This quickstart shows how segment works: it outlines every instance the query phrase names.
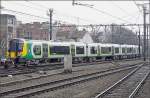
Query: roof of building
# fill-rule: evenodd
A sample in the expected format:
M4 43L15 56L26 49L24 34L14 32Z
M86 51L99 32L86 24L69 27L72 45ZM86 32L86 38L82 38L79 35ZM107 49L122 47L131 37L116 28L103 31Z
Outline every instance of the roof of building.
M88 32L84 31L58 31L56 35L56 37L64 37L70 39L74 39L83 38L83 36Z
M71 38L83 38L83 36L88 32L84 31L78 31L74 33L72 33Z
M0 17L7 17L5 16L9 17L16 18L15 15L7 14L0 14Z

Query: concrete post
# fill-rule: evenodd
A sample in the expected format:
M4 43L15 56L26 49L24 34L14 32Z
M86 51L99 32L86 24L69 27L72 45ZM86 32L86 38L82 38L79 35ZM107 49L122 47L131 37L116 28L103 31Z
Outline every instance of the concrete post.
M64 58L64 72L67 73L71 73L72 71L72 56L70 55L65 55Z

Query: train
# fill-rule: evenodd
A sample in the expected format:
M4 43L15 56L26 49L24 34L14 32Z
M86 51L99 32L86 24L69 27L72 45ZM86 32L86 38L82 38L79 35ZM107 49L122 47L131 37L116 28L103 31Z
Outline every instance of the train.
M131 58L135 58L139 57L140 53L139 54L139 49L138 45L127 45L123 44L123 45L118 44L100 43L92 43L74 42L59 42L40 40L33 40L18 38L14 38L9 41L9 45L8 54L9 58L13 59L19 58L19 62L21 63L32 62L61 62L63 59L65 55L71 55L72 57L72 61L75 62L85 62L90 61L88 62L95 61L100 59L109 60L120 59ZM142 47L140 47L141 49L142 51Z

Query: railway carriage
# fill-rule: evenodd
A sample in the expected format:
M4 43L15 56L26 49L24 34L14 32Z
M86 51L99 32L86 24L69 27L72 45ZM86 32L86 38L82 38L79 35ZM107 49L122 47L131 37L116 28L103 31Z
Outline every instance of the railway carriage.
M87 55L86 52L86 44L85 43L77 42L70 42L71 48L71 52L73 59L73 61L80 61L81 62L85 60Z
M70 43L64 42L51 42L47 43L49 44L48 51L49 49L49 58L48 56L49 60L49 61L53 62L57 61L61 62L59 61L63 61L63 57L66 55L70 55L71 53L71 48Z
M100 56L99 47L98 43L89 43L91 44L87 44L86 48L87 46L87 57L88 61L96 61L97 57Z
M113 47L112 46L114 45L110 44L99 44L100 50L100 56L106 60L109 59L113 59L113 54L112 56L113 52Z
M133 45L133 56L134 58L138 57L139 54L138 47L137 45Z
M38 60L42 58L45 58L44 53L45 55L45 49L44 44L40 43L42 42L37 40L32 40L18 39L14 39L10 41L9 50L9 57L13 59L17 58L19 55L19 61L21 62L25 62L31 60ZM43 43L47 43L46 41Z
M128 59L129 58L132 58L133 56L133 46L131 45L126 45L127 50L126 54Z
M113 44L113 54L112 54L114 59L121 59L121 54L122 56L121 51L121 45L117 44Z
M127 58L127 45L123 45L119 46L121 47L121 58L123 59Z

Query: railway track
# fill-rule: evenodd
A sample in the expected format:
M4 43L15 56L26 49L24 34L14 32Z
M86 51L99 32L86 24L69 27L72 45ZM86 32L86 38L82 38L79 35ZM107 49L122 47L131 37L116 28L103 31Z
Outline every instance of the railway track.
M141 66L141 68L138 68L134 70L124 77L118 81L113 85L103 91L95 96L95 98L134 98L134 97L138 91L140 87L141 87L143 83L146 79L150 73L149 67L148 65L146 66Z
M0 76L1 77L6 77L11 74L12 75L16 75L25 74L38 72L39 70L48 71L46 70L51 70L62 69L63 67L63 63L55 63L51 64L45 64L33 66L25 67L21 67L9 69L8 70L6 69L0 69L0 73L1 71ZM97 61L97 62L82 63L78 64L73 64L73 67L85 66L89 65L88 66L90 65L99 64L107 63L111 63L112 61ZM131 61L134 59L126 59L122 60L117 60L113 61L114 62L120 62L127 61ZM136 58L135 58L134 60L140 60Z
M6 82L0 83L0 87L12 85L19 83L32 81L35 80L35 81L40 79L43 78L48 78L54 75L64 74L63 73L63 71L61 71L61 72L53 74L49 74L37 77L32 77L31 75L29 79L29 76L27 75L24 76L28 76L28 78L27 79L23 79L9 82ZM140 64L142 64L142 62L134 64L132 64L123 66L123 65L118 66L114 66L102 69L103 70L97 69L98 70L102 72L105 72L110 70L124 68L137 65ZM81 71L83 70L77 70L77 72Z
M51 91L59 89L73 85L84 82L88 81L102 77L110 75L114 73L125 71L125 70L134 69L134 68L138 69L140 68L139 65L134 65L136 66L130 66L123 68L111 69L103 71L85 74L83 75L84 74L77 76L64 79L57 80L55 81L50 81L45 83L37 84L39 85L34 85L26 87L19 88L10 90L2 89L2 92L0 93L0 97L4 98L7 97L15 97L20 98L24 97L29 98L31 96L35 95L49 91Z
M147 77L146 76L144 80L143 78L143 82L142 80L140 85L139 83L139 85L135 91L135 93L133 93L133 98L149 98L150 96L150 73Z

